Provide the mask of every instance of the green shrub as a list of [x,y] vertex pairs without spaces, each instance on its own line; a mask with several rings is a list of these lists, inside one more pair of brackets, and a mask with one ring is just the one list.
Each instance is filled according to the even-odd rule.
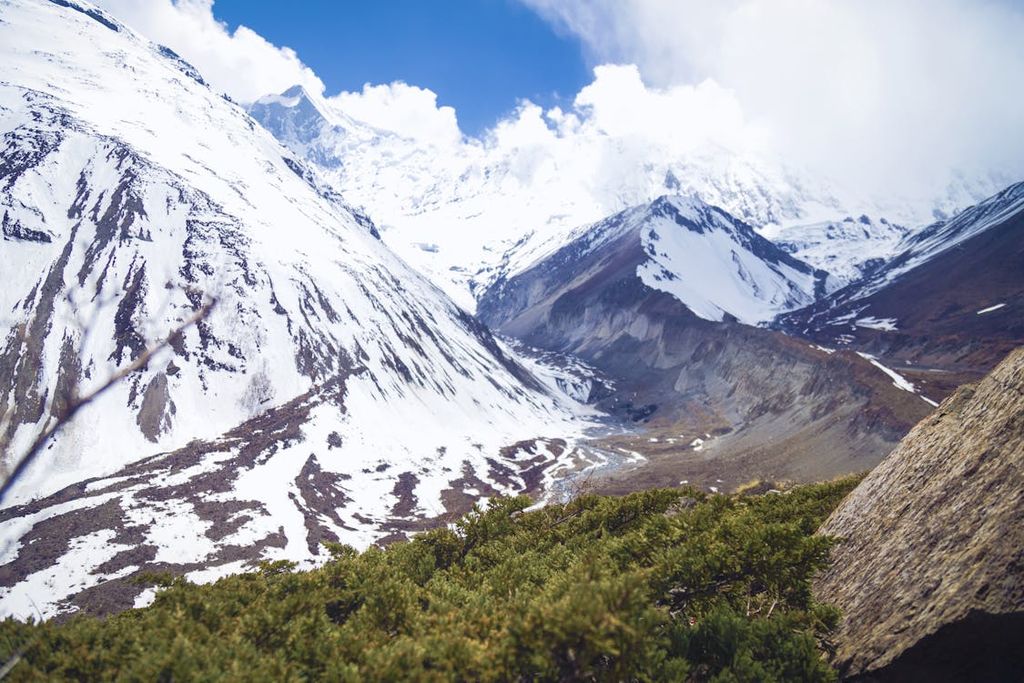
[[423,533],[410,541],[359,553],[346,546],[330,544],[331,560],[319,569],[297,573],[289,563],[264,563],[257,571],[198,587],[178,578],[152,577],[162,588],[151,606],[101,619],[79,617],[62,624],[0,623],[0,657],[24,650],[24,658],[12,669],[11,680],[255,680],[424,681],[595,680],[830,681],[836,676],[822,658],[818,641],[837,621],[837,612],[812,600],[809,581],[827,564],[832,541],[812,533],[856,482],[845,480],[761,496],[708,496],[692,490],[654,490],[621,497],[590,496],[526,513],[527,498],[496,499],[449,527]]

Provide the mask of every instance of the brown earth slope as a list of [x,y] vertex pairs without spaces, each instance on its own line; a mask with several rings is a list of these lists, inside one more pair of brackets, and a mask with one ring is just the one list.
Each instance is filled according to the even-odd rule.
[[[871,353],[894,365],[922,368],[924,374],[914,380],[926,381],[928,373],[941,382],[943,374],[955,386],[963,375],[978,380],[1012,350],[1024,342],[1024,183],[1018,183],[946,222],[927,227],[911,239],[911,247],[864,280],[856,282],[803,309],[786,314],[778,320],[780,329],[830,347],[849,348]],[[857,322],[874,318],[891,324],[871,327]],[[941,387],[936,387],[931,394],[942,395]]]
[[820,530],[842,538],[830,570],[815,583],[819,598],[837,605],[845,614],[835,638],[835,663],[845,677],[861,680],[1024,680],[1024,347],[1010,354],[993,372],[977,384],[961,387],[907,435],[897,448],[851,493]]

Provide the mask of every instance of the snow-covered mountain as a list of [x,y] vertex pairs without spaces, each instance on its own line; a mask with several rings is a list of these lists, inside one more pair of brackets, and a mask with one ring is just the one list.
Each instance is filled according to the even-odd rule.
[[666,194],[695,194],[756,226],[789,222],[819,215],[836,215],[838,202],[825,187],[757,157],[712,146],[693,151],[684,158],[673,158],[653,146],[640,159],[609,137],[602,146],[580,146],[567,139],[555,158],[525,146],[507,146],[492,140],[469,140],[458,146],[439,149],[373,129],[347,116],[333,103],[317,98],[297,87],[279,95],[262,98],[249,111],[288,147],[316,164],[327,183],[365,210],[380,225],[384,241],[469,308],[494,281],[514,274],[571,239],[575,228]]
[[769,320],[782,311],[793,309],[813,300],[821,287],[826,275],[793,258],[787,258],[778,248],[747,225],[724,211],[694,198],[684,199],[663,197],[652,203],[639,219],[642,245],[649,258],[638,270],[639,278],[649,287],[672,294],[701,318],[720,321],[727,315],[747,324],[755,324]]
[[[650,203],[628,209],[596,223],[578,228],[564,246],[527,267],[524,272],[538,266],[549,272],[564,268],[570,274],[579,262],[610,244],[625,239],[633,239],[643,254],[634,272],[646,286],[672,295],[698,317],[719,322],[727,316],[751,325],[771,320],[781,312],[805,306],[813,302],[824,286],[826,274],[791,256],[757,233],[746,223],[696,197],[663,196]],[[488,291],[482,314],[493,307],[504,307],[506,298],[518,299],[531,293],[508,286],[507,279],[499,279]],[[526,300],[512,304],[517,306],[526,304]]]
[[[385,247],[367,218],[344,203],[242,109],[211,90],[191,66],[82,1],[11,0],[0,5],[0,206],[4,284],[0,291],[0,439],[6,469],[71,396],[88,391],[134,359],[210,299],[218,300],[210,316],[172,342],[171,348],[83,410],[34,464],[10,503],[61,490],[37,502],[3,511],[2,612],[29,614],[25,597],[46,583],[48,615],[71,593],[154,564],[195,572],[212,566],[236,570],[245,558],[307,560],[319,554],[318,538],[363,545],[395,531],[395,519],[412,525],[486,495],[541,487],[546,469],[561,453],[569,457],[586,410],[532,374],[476,320]],[[518,461],[514,444],[541,437],[559,438],[562,445]],[[45,535],[45,553],[30,541]]]
[[[891,248],[904,232],[894,222],[914,228],[959,210],[994,192],[1001,184],[986,177],[958,178],[940,198],[866,198],[843,190],[834,183],[762,155],[706,144],[681,153],[632,140],[628,143],[594,130],[586,136],[563,136],[539,115],[535,123],[544,144],[503,137],[511,134],[500,125],[483,138],[433,144],[382,131],[349,116],[338,102],[315,96],[297,86],[282,94],[265,97],[250,107],[252,115],[298,155],[313,162],[325,182],[368,213],[381,228],[384,241],[469,310],[492,283],[515,274],[570,240],[577,226],[590,223],[666,194],[696,195],[755,227],[802,259],[833,274],[830,290],[849,282],[877,260],[893,255]],[[845,224],[844,217],[866,214],[877,217],[868,231]]]
[[807,336],[829,346],[849,346],[874,353],[884,353],[912,363],[926,363],[945,368],[961,368],[978,374],[986,372],[1024,338],[1024,183],[1017,183],[953,217],[907,235],[897,244],[895,256],[857,280],[805,308],[781,316],[779,326],[793,333]]
[[810,300],[825,275],[789,255],[725,212],[693,198],[665,197],[586,227],[564,246],[488,290],[480,299],[478,313],[493,329],[553,354],[575,354],[613,383],[614,390],[595,397],[595,405],[626,422],[643,425],[643,431],[603,438],[599,443],[622,453],[641,452],[648,460],[634,473],[615,476],[611,488],[626,492],[633,486],[677,485],[682,481],[723,490],[756,477],[766,479],[830,478],[840,472],[863,469],[884,456],[907,428],[932,408],[921,396],[857,353],[828,351],[804,340],[750,324],[779,309]]
[[783,249],[801,260],[829,273],[828,290],[833,291],[859,279],[881,266],[898,253],[903,241],[911,232],[908,228],[892,223],[885,218],[874,219],[862,214],[859,218],[847,217],[839,221],[829,221],[805,225],[770,226],[761,233]]

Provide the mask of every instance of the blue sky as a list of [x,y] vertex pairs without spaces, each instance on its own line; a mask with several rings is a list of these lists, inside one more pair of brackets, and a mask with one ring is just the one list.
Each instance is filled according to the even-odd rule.
[[546,107],[570,99],[592,78],[576,39],[557,35],[548,23],[514,0],[306,0],[288,3],[241,0],[215,0],[214,15],[233,29],[242,23],[276,44],[293,48],[327,85],[327,94],[359,90],[365,82],[384,83],[400,80],[436,91],[440,105],[455,106],[463,132],[476,135],[513,109],[518,99],[527,98]]

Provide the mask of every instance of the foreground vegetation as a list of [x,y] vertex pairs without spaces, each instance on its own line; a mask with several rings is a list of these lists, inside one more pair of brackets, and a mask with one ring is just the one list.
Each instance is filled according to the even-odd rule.
[[820,642],[837,620],[835,609],[813,602],[809,580],[827,563],[832,541],[812,533],[856,482],[845,480],[761,496],[708,496],[694,491],[656,490],[616,498],[585,495],[567,504],[525,513],[528,498],[498,499],[454,525],[419,535],[412,541],[359,553],[345,546],[331,546],[333,559],[320,569],[297,573],[286,563],[266,563],[259,571],[200,586],[169,578],[152,606],[103,619],[77,618],[63,624],[26,624],[10,620],[0,623],[0,657],[24,652],[10,679],[245,680],[602,680],[827,681],[835,678],[822,656]]

